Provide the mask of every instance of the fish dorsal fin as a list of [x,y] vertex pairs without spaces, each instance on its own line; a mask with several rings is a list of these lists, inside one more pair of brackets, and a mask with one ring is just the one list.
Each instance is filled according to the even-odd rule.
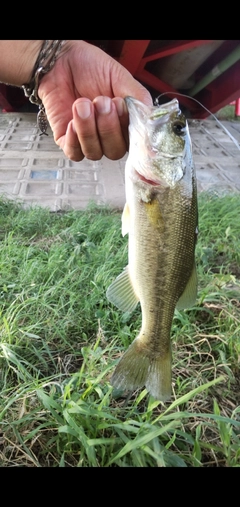
[[191,275],[183,293],[182,294],[179,299],[176,306],[177,309],[180,310],[187,308],[188,308],[194,305],[197,297],[197,275],[195,262],[193,268]]
[[110,302],[112,303],[124,312],[132,312],[138,304],[139,300],[134,291],[132,285],[129,275],[128,265],[124,270],[112,283],[107,290],[106,295]]
[[130,212],[128,203],[126,201],[122,215],[122,235],[124,236],[129,233],[130,225]]

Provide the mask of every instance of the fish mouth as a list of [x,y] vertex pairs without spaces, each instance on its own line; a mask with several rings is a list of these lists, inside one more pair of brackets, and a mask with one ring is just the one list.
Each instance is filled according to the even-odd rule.
[[175,98],[169,102],[165,104],[148,106],[145,104],[130,96],[126,96],[125,99],[129,112],[135,115],[137,110],[140,115],[141,119],[145,118],[153,121],[159,120],[164,123],[168,120],[170,113],[181,111],[179,109],[179,101]]

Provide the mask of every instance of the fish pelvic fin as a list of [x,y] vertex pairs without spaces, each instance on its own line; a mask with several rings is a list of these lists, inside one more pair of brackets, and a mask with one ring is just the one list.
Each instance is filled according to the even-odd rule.
[[139,300],[135,293],[130,279],[128,265],[124,270],[112,283],[108,288],[106,294],[108,300],[124,312],[132,312],[138,304]]
[[115,370],[111,379],[111,383],[116,389],[132,391],[145,386],[149,393],[157,400],[165,402],[171,397],[171,349],[164,355],[153,355],[152,351],[141,345],[139,335],[132,343],[120,360]]

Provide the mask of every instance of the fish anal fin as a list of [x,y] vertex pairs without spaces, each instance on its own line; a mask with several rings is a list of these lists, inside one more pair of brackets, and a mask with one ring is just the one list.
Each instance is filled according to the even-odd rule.
[[111,379],[111,383],[117,390],[132,391],[145,386],[149,393],[156,399],[164,402],[171,397],[171,349],[164,356],[158,355],[153,356],[145,347],[141,347],[138,337],[132,343],[121,359],[116,368]]
[[124,236],[129,233],[130,223],[130,212],[128,203],[126,202],[123,210],[122,217],[122,235]]
[[195,262],[193,268],[191,275],[183,293],[182,294],[179,299],[176,306],[177,309],[180,310],[191,307],[195,304],[197,296],[197,274]]
[[132,312],[138,304],[139,299],[135,293],[130,279],[128,265],[124,270],[112,283],[108,288],[106,294],[108,300],[124,312]]

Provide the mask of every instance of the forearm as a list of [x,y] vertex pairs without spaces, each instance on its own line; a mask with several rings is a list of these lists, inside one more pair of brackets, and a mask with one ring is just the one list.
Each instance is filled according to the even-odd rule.
[[0,40],[0,82],[17,86],[21,86],[24,84],[29,82],[31,77],[34,66],[44,40]]

